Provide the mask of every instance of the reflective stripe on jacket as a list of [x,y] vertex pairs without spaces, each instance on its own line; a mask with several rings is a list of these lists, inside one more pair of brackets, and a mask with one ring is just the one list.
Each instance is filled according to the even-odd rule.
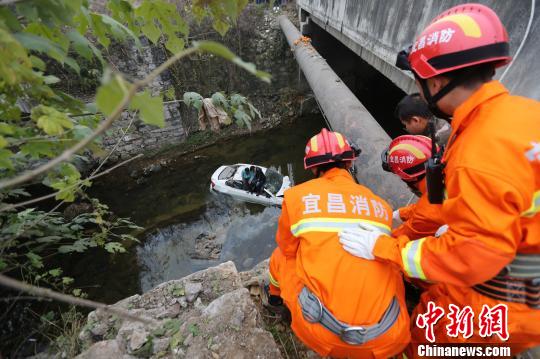
[[384,236],[380,237],[374,249],[374,255],[381,259],[388,259],[398,264],[408,276],[460,286],[471,286],[493,278],[515,257],[516,253],[540,253],[540,219],[538,201],[540,186],[540,102],[512,95],[498,81],[491,81],[480,88],[455,111],[452,123],[453,128],[450,143],[445,155],[445,184],[448,196],[442,206],[443,221],[449,225],[449,230],[439,238],[430,236],[410,242],[405,236],[395,239]]
[[357,325],[361,323],[366,325],[378,322],[396,295],[402,303],[404,298],[402,279],[397,267],[382,263],[360,259],[347,253],[339,243],[338,233],[344,228],[357,226],[361,222],[372,223],[386,233],[390,233],[392,214],[391,207],[382,199],[363,186],[356,184],[347,170],[334,168],[328,171],[321,177],[296,186],[286,191],[276,237],[277,244],[286,257],[296,258],[296,273],[300,279],[324,304],[335,317],[344,322]]

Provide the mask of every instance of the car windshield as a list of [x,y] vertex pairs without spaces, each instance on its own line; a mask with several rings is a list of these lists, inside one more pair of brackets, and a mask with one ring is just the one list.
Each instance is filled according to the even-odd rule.
[[266,180],[264,187],[266,189],[274,195],[278,194],[277,193],[281,188],[283,181],[283,175],[276,171],[272,169],[267,169],[266,174],[265,172]]
[[218,177],[219,180],[228,179],[234,175],[236,171],[236,167],[230,166],[229,166],[222,170]]

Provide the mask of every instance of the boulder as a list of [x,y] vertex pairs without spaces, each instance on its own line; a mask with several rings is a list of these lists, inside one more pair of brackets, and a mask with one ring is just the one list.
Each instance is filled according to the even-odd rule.
[[123,358],[124,353],[121,350],[116,340],[108,340],[104,341],[101,341],[94,344],[87,350],[76,357],[78,359],[83,359],[106,358]]
[[111,306],[127,310],[132,315],[154,319],[152,324],[122,318],[97,310],[88,314],[88,323],[80,335],[90,347],[77,358],[184,358],[281,358],[280,352],[270,333],[265,330],[260,314],[247,289],[243,287],[241,278],[233,262],[227,262],[179,279],[163,283],[143,294],[131,296]]

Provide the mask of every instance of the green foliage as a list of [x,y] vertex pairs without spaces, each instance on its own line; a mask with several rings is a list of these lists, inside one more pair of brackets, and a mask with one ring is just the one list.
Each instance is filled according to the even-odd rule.
[[199,335],[200,331],[200,330],[197,324],[191,324],[188,326],[188,330],[194,337]]
[[59,111],[51,107],[40,105],[32,109],[31,118],[37,123],[37,127],[41,129],[48,135],[60,135],[64,133],[64,129],[69,129],[73,128],[73,123],[66,114]]
[[75,195],[78,189],[77,186],[79,183],[86,186],[90,185],[89,181],[80,181],[81,176],[78,170],[71,163],[62,163],[54,172],[50,172],[43,183],[58,191],[55,197],[58,200],[63,200],[67,202],[73,202],[75,198]]
[[170,294],[176,297],[184,296],[185,294],[185,290],[184,288],[180,286],[175,285],[169,288]]
[[[92,200],[90,212],[80,214],[68,222],[61,214],[56,212],[48,213],[30,208],[20,212],[0,212],[0,221],[2,225],[0,229],[0,260],[5,271],[18,271],[24,273],[24,277],[31,278],[37,283],[45,283],[60,289],[68,287],[74,282],[73,278],[62,276],[63,270],[57,267],[48,268],[48,262],[44,260],[45,255],[48,259],[54,256],[60,256],[75,252],[84,252],[87,248],[101,247],[112,253],[121,253],[125,252],[124,244],[136,238],[121,232],[139,228],[127,219],[123,218],[116,218],[109,212],[108,207],[96,200]],[[67,174],[71,171],[66,168]]]
[[[208,17],[222,36],[237,20],[248,0],[196,0],[182,8],[167,0],[111,0],[107,2],[108,14],[97,13],[90,9],[88,0],[23,0],[9,5],[0,5],[0,181],[14,177],[60,155],[80,141],[91,137],[107,116],[124,109],[138,112],[141,120],[150,125],[164,127],[163,94],[156,95],[141,87],[129,102],[127,97],[134,84],[119,74],[111,72],[105,55],[112,43],[125,42],[141,47],[139,37],[144,36],[154,45],[163,45],[171,54],[180,54],[188,44],[189,22],[180,15],[191,11],[199,21]],[[86,252],[90,248],[99,248],[114,255],[125,252],[124,243],[135,240],[129,233],[139,228],[127,219],[113,217],[106,206],[86,197],[84,189],[91,185],[72,162],[65,161],[43,175],[34,179],[55,191],[55,201],[71,202],[81,198],[91,202],[91,210],[67,220],[60,212],[46,212],[33,208],[13,209],[10,204],[23,202],[29,196],[22,188],[0,188],[0,270],[37,285],[44,285],[78,296],[86,295],[78,288],[72,288],[76,280],[63,274],[63,268],[51,265],[51,258]],[[268,82],[269,75],[256,69],[254,65],[243,61],[222,45],[212,42],[200,42],[189,45],[198,52],[208,52],[232,62]],[[94,104],[87,105],[62,91],[62,70],[78,78],[78,88],[95,89],[103,72]],[[213,101],[230,111],[232,119],[240,109],[246,113],[241,122],[247,125],[258,111],[248,102],[233,107],[223,94],[214,94]],[[99,137],[76,156],[82,160],[99,150]],[[185,103],[200,109],[203,97],[194,93],[184,96]],[[78,345],[69,334],[59,346],[74,348]],[[174,99],[173,90],[165,93],[167,99]],[[75,356],[76,351],[65,351],[69,357]],[[43,317],[48,322],[55,318]]]
[[199,111],[201,110],[202,106],[203,97],[199,94],[194,92],[188,92],[184,93],[183,98],[184,103],[188,106],[192,106]]
[[164,127],[165,123],[163,108],[163,100],[160,95],[156,96],[152,96],[148,90],[146,90],[137,94],[132,101],[130,108],[135,110],[139,110],[142,121],[148,124],[160,127]]
[[[261,118],[261,114],[247,98],[239,94],[232,94],[228,100],[224,93],[220,92],[216,92],[211,97],[213,105],[223,110],[228,114],[230,118],[234,118],[237,126],[242,127],[246,126],[251,131],[251,125],[253,120],[257,117]],[[193,92],[186,92],[184,95],[184,102],[187,106],[194,107],[197,111],[201,110],[203,98],[200,94]]]
[[219,32],[222,36],[227,32],[231,25],[235,23],[241,10],[247,5],[248,0],[194,0],[194,7],[193,11],[197,19],[200,21],[206,16],[210,15],[214,18],[213,26],[215,30]]
[[135,21],[140,24],[141,31],[151,42],[155,44],[162,38],[167,49],[173,53],[177,53],[184,49],[189,31],[186,21],[182,19],[175,4],[167,2],[163,0],[145,0],[136,8],[134,12],[136,19]]
[[126,95],[128,91],[128,86],[124,79],[120,75],[111,76],[109,72],[104,77],[104,83],[100,87],[97,92],[96,97],[96,104],[99,110],[103,112],[107,116],[111,115]]
[[221,92],[215,92],[211,97],[213,105],[219,107],[226,110],[229,108],[229,104],[227,99],[223,93]]

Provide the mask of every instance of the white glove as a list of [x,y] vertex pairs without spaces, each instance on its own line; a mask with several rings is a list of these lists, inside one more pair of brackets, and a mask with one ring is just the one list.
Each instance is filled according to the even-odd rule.
[[400,215],[399,210],[395,210],[394,212],[393,210],[393,219],[394,221],[398,221],[401,222],[401,218]]
[[372,252],[378,237],[384,233],[374,226],[367,224],[360,224],[358,228],[345,229],[339,233],[340,242],[345,250],[351,254],[358,257],[370,260],[374,260],[375,258]]
[[438,228],[438,229],[435,233],[435,237],[440,237],[440,236],[448,231],[449,228],[450,227],[446,224],[442,226]]

